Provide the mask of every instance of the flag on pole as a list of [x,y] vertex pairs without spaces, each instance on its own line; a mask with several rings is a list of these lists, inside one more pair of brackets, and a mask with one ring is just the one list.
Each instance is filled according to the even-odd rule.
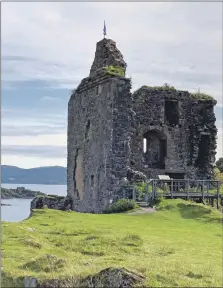
[[106,25],[104,20],[104,28],[103,29],[104,39],[106,34],[107,36],[106,31],[107,33],[106,29]]

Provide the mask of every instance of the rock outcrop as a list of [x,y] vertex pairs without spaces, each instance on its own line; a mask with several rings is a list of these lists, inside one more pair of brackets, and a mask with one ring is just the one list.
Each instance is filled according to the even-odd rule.
[[96,48],[95,57],[92,65],[90,71],[90,75],[94,74],[97,70],[106,66],[117,66],[123,68],[125,72],[127,66],[120,51],[117,49],[115,41],[105,38],[104,39],[98,42]]
[[15,189],[9,188],[11,189],[3,188],[1,186],[1,198],[4,199],[20,198],[21,199],[31,199],[37,196],[45,196],[46,194],[39,191],[34,191],[27,189],[23,187],[18,187]]
[[35,197],[31,202],[31,210],[34,209],[41,209],[46,208],[59,210],[63,210],[63,211],[72,209],[72,200],[68,197],[52,195],[46,195],[48,196]]
[[60,288],[67,287],[83,287],[90,288],[103,287],[114,288],[112,287],[119,288],[132,288],[136,285],[141,285],[145,281],[145,277],[133,271],[131,271],[125,268],[116,268],[110,267],[105,269],[94,275],[89,276],[83,279],[77,280],[79,279],[63,279],[65,280],[54,279],[46,280],[39,282],[35,278],[31,277],[25,277],[24,282],[24,287],[26,288],[30,287],[43,288],[51,288],[56,287]]

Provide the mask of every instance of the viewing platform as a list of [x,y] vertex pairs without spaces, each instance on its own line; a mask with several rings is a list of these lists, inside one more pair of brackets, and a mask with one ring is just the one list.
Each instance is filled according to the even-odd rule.
[[186,200],[191,200],[203,202],[207,199],[213,206],[213,202],[215,199],[217,208],[223,205],[223,186],[221,181],[213,180],[204,180],[182,179],[151,179],[146,183],[133,185],[129,185],[123,186],[121,194],[123,198],[132,199],[137,202],[141,206],[146,206],[155,199],[161,197],[168,199],[173,199],[180,198]]

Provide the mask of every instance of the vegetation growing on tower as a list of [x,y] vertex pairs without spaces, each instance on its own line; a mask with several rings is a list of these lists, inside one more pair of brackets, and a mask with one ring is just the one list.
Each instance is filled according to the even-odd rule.
[[123,77],[125,76],[125,72],[123,68],[119,66],[107,66],[106,65],[105,70],[109,75],[115,76],[119,76]]
[[199,100],[205,100],[203,101],[207,100],[210,100],[215,102],[216,104],[216,100],[210,95],[205,93],[202,93],[198,91],[199,92],[191,93],[190,92],[191,98]]

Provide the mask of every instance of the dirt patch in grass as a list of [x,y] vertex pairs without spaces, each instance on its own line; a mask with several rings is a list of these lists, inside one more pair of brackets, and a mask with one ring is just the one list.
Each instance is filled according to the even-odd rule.
[[135,211],[127,213],[128,214],[139,214],[152,213],[156,211],[156,210],[157,209],[148,207],[144,207],[142,208],[141,208]]

